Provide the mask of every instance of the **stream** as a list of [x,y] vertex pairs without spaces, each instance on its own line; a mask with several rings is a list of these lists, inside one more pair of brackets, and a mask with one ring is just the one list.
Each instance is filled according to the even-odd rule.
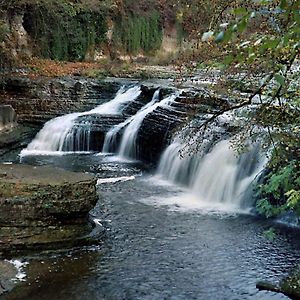
[[60,166],[70,170],[94,172],[99,177],[98,189],[101,200],[92,212],[93,217],[99,225],[105,229],[105,237],[99,245],[81,248],[58,253],[42,254],[24,259],[30,263],[26,268],[27,280],[18,285],[13,292],[1,298],[6,300],[17,299],[44,300],[62,299],[66,300],[83,299],[289,299],[282,295],[269,292],[259,292],[255,287],[257,280],[269,280],[277,283],[300,258],[300,248],[299,231],[279,225],[275,226],[277,233],[273,241],[264,236],[264,231],[275,225],[267,221],[248,214],[222,211],[200,205],[186,190],[159,180],[148,174],[138,164],[115,162],[112,157],[92,154],[70,154],[61,156],[27,156],[23,162],[40,165],[44,164]]

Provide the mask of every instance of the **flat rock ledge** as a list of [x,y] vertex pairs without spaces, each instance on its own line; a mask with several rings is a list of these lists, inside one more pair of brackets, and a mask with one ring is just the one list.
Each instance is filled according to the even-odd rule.
[[73,247],[89,241],[89,233],[91,229],[87,221],[87,217],[89,212],[95,205],[97,201],[96,186],[96,180],[93,176],[88,174],[71,172],[56,168],[41,166],[17,165],[8,165],[0,164],[0,256],[8,257],[19,253],[51,249],[59,249]]

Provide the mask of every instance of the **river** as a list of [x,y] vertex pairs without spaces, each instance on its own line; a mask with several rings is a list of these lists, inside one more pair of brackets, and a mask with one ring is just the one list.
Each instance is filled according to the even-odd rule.
[[[187,190],[161,181],[144,170],[141,164],[114,161],[112,156],[91,154],[70,154],[59,156],[26,156],[22,161],[31,164],[43,164],[60,166],[70,170],[93,172],[99,177],[98,188],[100,200],[92,213],[94,221],[98,224],[93,232],[104,231],[100,241],[97,245],[70,250],[40,254],[22,259],[30,263],[24,268],[28,278],[16,287],[13,292],[1,298],[6,300],[19,299],[41,300],[132,299],[289,299],[281,294],[258,291],[255,286],[257,280],[266,280],[277,282],[300,260],[300,248],[299,231],[275,224],[250,214],[222,211],[221,206],[217,209],[212,209],[193,198]],[[273,239],[266,238],[265,231],[273,225],[277,233]]]

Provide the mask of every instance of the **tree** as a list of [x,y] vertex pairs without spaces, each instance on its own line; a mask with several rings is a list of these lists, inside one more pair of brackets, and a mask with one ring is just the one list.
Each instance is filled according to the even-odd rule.
[[225,18],[213,16],[218,22],[213,29],[211,26],[201,39],[209,43],[213,42],[224,51],[223,62],[231,73],[234,70],[245,73],[245,75],[232,82],[235,88],[239,85],[242,89],[246,86],[251,92],[248,98],[232,103],[229,107],[221,108],[196,129],[204,132],[211,123],[226,112],[233,111],[242,112],[243,116],[240,120],[242,131],[239,138],[235,142],[239,145],[250,139],[256,141],[261,138],[264,149],[272,149],[267,173],[258,189],[257,195],[260,199],[257,205],[259,211],[271,216],[280,213],[285,210],[294,210],[300,214],[300,167],[299,163],[300,103],[299,63],[300,43],[300,0],[280,0],[276,1],[239,1],[238,7],[227,6],[221,13],[231,20],[227,24],[220,26]]

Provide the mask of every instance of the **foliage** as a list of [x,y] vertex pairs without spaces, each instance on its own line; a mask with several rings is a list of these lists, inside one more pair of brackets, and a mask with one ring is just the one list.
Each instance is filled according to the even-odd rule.
[[276,238],[277,234],[275,229],[273,228],[269,228],[269,229],[264,231],[263,234],[264,237],[269,240],[272,241]]
[[[106,22],[103,14],[80,9],[76,9],[71,5],[65,5],[59,6],[54,9],[49,10],[47,6],[42,5],[40,6],[33,6],[25,12],[24,23],[25,28],[38,45],[42,57],[60,60],[82,60],[90,46],[93,47],[104,40],[106,31]],[[52,23],[52,27],[48,25]]]
[[[38,51],[34,54],[40,55],[44,58],[48,58],[60,60],[82,60],[89,49],[93,49],[95,46],[100,44],[105,40],[107,28],[106,23],[106,17],[108,13],[108,7],[112,2],[112,0],[90,0],[84,1],[54,0],[8,0],[4,2],[0,2],[0,13],[6,11],[8,16],[12,16],[18,12],[24,12],[24,27],[35,43]],[[0,27],[0,38],[2,36]]]
[[123,16],[117,19],[113,34],[113,42],[119,49],[123,48],[126,53],[135,54],[140,51],[144,51],[146,53],[150,53],[151,51],[159,49],[162,41],[162,28],[160,20],[160,13],[154,11],[145,16],[130,14],[126,16]]
[[300,173],[299,162],[295,161],[290,161],[289,164],[281,166],[273,166],[273,167],[264,178],[264,182],[258,186],[257,193],[260,199],[257,203],[257,208],[260,213],[264,214],[268,217],[275,216],[287,210],[293,210],[300,215]]

